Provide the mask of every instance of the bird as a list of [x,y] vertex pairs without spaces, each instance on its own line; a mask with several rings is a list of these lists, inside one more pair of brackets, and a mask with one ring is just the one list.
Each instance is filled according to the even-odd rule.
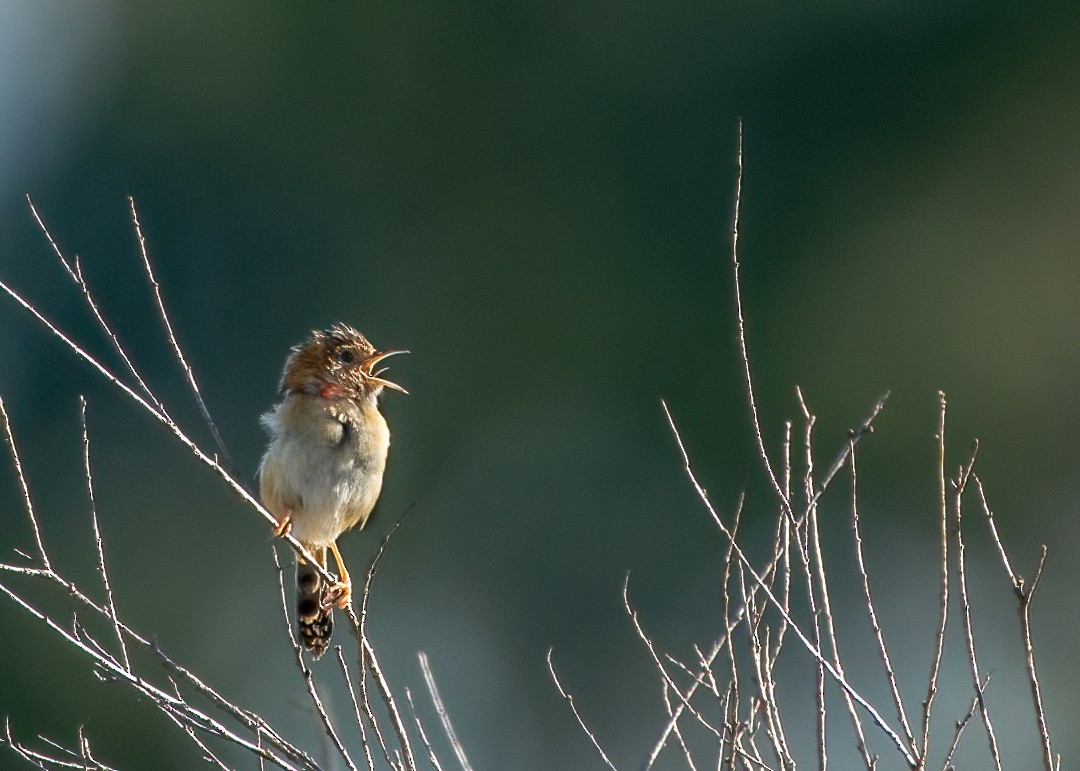
[[334,556],[339,578],[330,585],[313,565],[299,556],[297,564],[297,612],[299,636],[303,645],[317,661],[328,648],[333,630],[333,608],[348,608],[352,591],[351,579],[336,542],[346,530],[366,525],[381,491],[390,441],[388,424],[378,408],[378,398],[385,388],[407,393],[403,387],[382,377],[387,368],[375,369],[386,358],[409,351],[376,349],[360,332],[342,322],[324,330],[314,330],[305,341],[293,347],[285,363],[279,386],[280,401],[260,419],[270,435],[268,445],[258,470],[260,499],[278,521],[273,533],[280,538],[290,533],[326,568],[327,550]]

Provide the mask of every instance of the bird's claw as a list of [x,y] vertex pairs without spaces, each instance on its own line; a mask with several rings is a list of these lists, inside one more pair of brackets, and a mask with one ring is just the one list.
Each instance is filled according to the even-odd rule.
[[273,531],[274,537],[283,538],[290,534],[292,527],[292,521],[291,516],[285,514],[278,522]]
[[347,608],[351,601],[351,594],[352,592],[350,584],[339,581],[329,587],[324,594],[323,603],[324,607],[328,608],[336,604],[338,608],[343,609]]

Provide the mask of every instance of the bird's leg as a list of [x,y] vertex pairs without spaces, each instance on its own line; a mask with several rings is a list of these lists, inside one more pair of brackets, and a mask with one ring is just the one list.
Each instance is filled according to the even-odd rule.
[[340,576],[338,582],[329,588],[328,593],[328,599],[332,602],[336,602],[339,608],[344,609],[350,604],[351,596],[351,579],[341,554],[335,542],[331,542],[328,547],[335,559]]
[[286,509],[273,530],[273,537],[282,538],[288,535],[292,529],[292,513],[291,509]]

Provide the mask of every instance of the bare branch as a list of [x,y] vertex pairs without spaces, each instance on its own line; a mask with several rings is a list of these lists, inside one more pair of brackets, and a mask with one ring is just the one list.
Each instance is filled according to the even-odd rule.
[[[959,743],[962,735],[966,727],[974,715],[978,708],[979,698],[977,689],[976,695],[972,700],[971,706],[965,716],[959,721],[957,721],[953,739],[950,745],[942,767],[943,771],[948,771],[953,768],[951,762]],[[982,684],[982,689],[984,692],[988,685],[992,675],[988,674]]]
[[428,754],[428,759],[435,771],[442,771],[442,767],[427,735],[415,706],[410,689],[406,688],[405,691],[407,701],[421,740]]
[[83,451],[85,476],[95,542],[98,558],[98,567],[106,597],[107,614],[113,624],[125,670],[131,671],[131,667],[126,646],[115,607],[115,600],[109,580],[105,562],[104,551],[98,520],[94,496],[93,479],[91,471],[89,441],[86,410],[87,406],[85,397],[80,396],[80,421],[82,429]]
[[439,691],[425,651],[418,651],[418,658],[428,692],[442,725],[444,732],[463,771],[473,771],[462,744],[459,739],[445,707]]
[[939,533],[941,552],[940,618],[937,630],[935,650],[928,682],[928,689],[923,711],[923,737],[921,758],[926,759],[929,753],[931,715],[934,701],[936,695],[944,647],[944,641],[948,620],[949,590],[948,507],[946,485],[946,436],[945,432],[947,403],[945,393],[939,390],[939,427],[937,435],[939,455],[938,471],[939,491]]
[[878,648],[899,720],[913,754],[919,754],[919,749],[910,726],[899,688],[898,683],[885,640],[884,633],[878,618],[872,594],[865,560],[858,503],[858,480],[855,444],[852,439],[850,453],[851,485],[851,503],[854,535],[856,546],[856,558],[869,618]]
[[[909,765],[916,767],[917,761],[907,748],[902,739],[881,715],[876,708],[854,689],[844,676],[829,662],[792,619],[767,584],[755,570],[736,542],[734,548],[737,558],[767,597],[769,601],[787,621],[792,631],[811,655],[819,662],[823,663],[826,670],[837,684],[870,716],[873,721],[893,743]],[[725,537],[730,541],[734,542],[729,531],[717,514],[703,487],[701,486],[694,473],[682,439],[667,408],[666,403],[662,403],[670,426],[683,459],[686,472],[697,493]]]
[[[366,628],[367,607],[370,597],[373,580],[382,557],[388,544],[412,510],[411,505],[384,538],[372,561],[367,574],[362,595],[360,616],[350,603],[346,611],[355,636],[358,641],[360,668],[361,674],[366,666],[379,691],[388,713],[402,752],[404,762],[410,771],[415,771],[416,763],[405,723],[397,706],[388,682],[379,664],[374,648],[367,637]],[[361,675],[360,686],[362,700],[367,712],[373,716],[365,678]],[[377,724],[373,718],[372,723],[378,739],[385,752],[386,746]]]
[[648,650],[664,681],[677,695],[685,708],[697,719],[699,723],[718,738],[722,738],[722,733],[707,720],[683,695],[681,689],[671,678],[663,664],[654,644],[645,632],[638,619],[637,614],[629,601],[629,574],[624,578],[623,596],[624,608],[630,618],[636,632]]
[[66,629],[47,614],[29,603],[4,584],[0,584],[0,591],[33,616],[41,620],[62,638],[85,654],[112,680],[126,684],[150,699],[159,710],[170,711],[197,729],[219,736],[263,757],[287,771],[293,771],[297,767],[266,749],[259,747],[225,727],[221,723],[197,709],[126,670],[109,656],[102,653],[100,646],[91,645],[81,639],[79,635]]
[[585,723],[574,704],[573,696],[564,689],[556,674],[552,660],[553,648],[549,648],[546,659],[552,679],[559,693],[569,706],[574,717],[580,727],[584,732],[600,755],[605,765],[613,771],[618,771],[605,752],[595,736]]
[[1026,587],[1024,578],[1014,571],[996,527],[993,513],[988,503],[981,480],[975,475],[975,481],[982,507],[994,542],[1018,599],[1018,611],[1020,618],[1022,642],[1025,654],[1025,662],[1032,694],[1041,743],[1044,765],[1048,771],[1053,771],[1055,765],[1050,738],[1048,724],[1042,699],[1041,690],[1034,658],[1034,646],[1030,620],[1030,606],[1042,575],[1047,556],[1047,547],[1043,546],[1035,576],[1030,587]]
[[163,324],[171,347],[187,379],[188,383],[214,439],[226,469],[231,475],[236,476],[230,455],[204,400],[192,369],[189,365],[178,342],[163,301],[161,290],[149,259],[146,240],[143,234],[133,197],[128,197],[132,222],[135,230],[146,275],[155,299],[160,319]]
[[143,393],[162,413],[168,415],[165,407],[148,386],[119,340],[117,335],[101,313],[84,275],[78,255],[70,262],[65,258],[47,227],[44,223],[31,199],[27,195],[27,200],[34,218],[67,273],[77,286],[97,323],[112,343],[114,348],[128,369]]
[[734,285],[737,319],[737,335],[751,417],[760,458],[771,483],[781,503],[790,514],[790,502],[774,471],[765,447],[754,390],[748,353],[739,272],[738,242],[743,172],[743,147],[742,124],[740,119],[738,126],[738,139],[737,158],[738,162],[732,231],[731,255],[734,277]]
[[358,771],[348,751],[341,740],[324,706],[316,688],[313,674],[304,661],[302,648],[293,632],[293,626],[288,610],[284,578],[284,567],[281,562],[275,547],[273,551],[275,565],[277,569],[281,604],[289,639],[294,651],[297,665],[303,678],[312,703],[319,717],[328,736],[350,771]]
[[38,553],[38,557],[46,571],[51,572],[52,568],[42,540],[27,481],[21,462],[10,421],[3,399],[0,396],[0,416],[4,425],[6,441],[8,446],[19,483]]
[[[374,771],[374,762],[364,726],[364,718],[358,701],[357,692],[351,678],[341,645],[335,645],[335,651],[343,678],[353,707],[359,735],[369,771]],[[375,722],[375,716],[369,713],[368,718],[370,722]],[[363,677],[362,669],[358,676]]]
[[959,475],[955,481],[954,513],[957,542],[958,579],[962,619],[967,646],[968,659],[980,712],[986,730],[989,746],[995,769],[1001,771],[1002,767],[999,748],[982,686],[982,679],[977,659],[973,623],[967,586],[966,567],[966,548],[963,535],[962,518],[962,497],[974,463],[978,446],[977,444],[967,467],[961,467]]
[[[96,359],[67,336],[30,303],[1,280],[0,288],[81,358],[108,381],[167,427],[186,448],[200,461],[209,467],[242,499],[266,519],[273,527],[277,527],[278,521],[222,464],[202,450],[174,421],[127,385]],[[334,578],[294,536],[287,533],[282,537],[297,554],[313,565],[314,569],[328,582],[333,583]]]

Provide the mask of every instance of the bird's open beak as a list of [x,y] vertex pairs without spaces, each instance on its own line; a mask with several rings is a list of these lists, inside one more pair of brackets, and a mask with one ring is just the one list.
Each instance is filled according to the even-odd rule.
[[375,366],[383,360],[391,356],[410,353],[406,350],[388,350],[390,351],[377,352],[363,361],[361,369],[367,377],[369,382],[408,394],[407,390],[395,383],[394,383],[379,376],[389,368],[382,368],[377,371],[373,372]]

